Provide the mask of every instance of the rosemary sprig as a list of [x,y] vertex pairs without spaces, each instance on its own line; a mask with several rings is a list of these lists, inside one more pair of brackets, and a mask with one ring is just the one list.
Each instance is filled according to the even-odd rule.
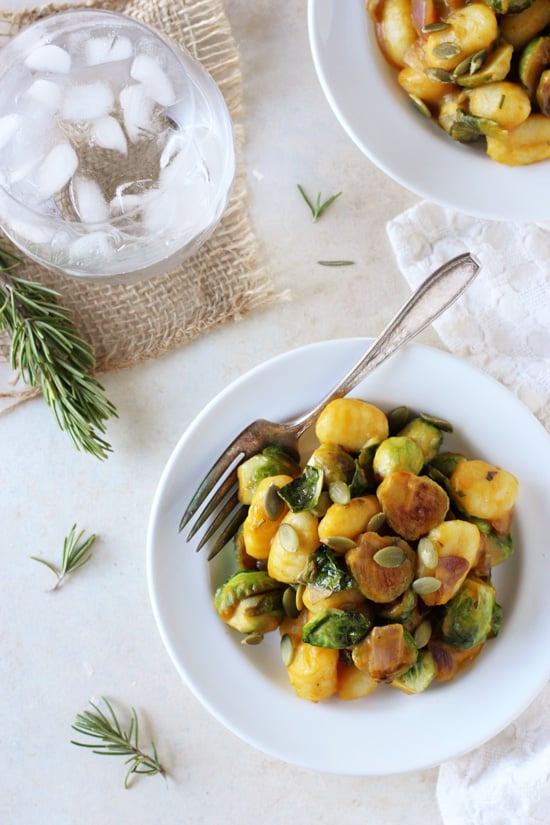
[[139,749],[139,730],[137,713],[132,706],[131,711],[131,720],[127,730],[123,730],[115,712],[112,706],[106,697],[101,697],[107,707],[110,717],[101,711],[97,705],[90,701],[93,711],[86,710],[81,714],[77,714],[76,720],[72,727],[77,732],[99,740],[99,744],[95,743],[85,743],[71,740],[71,743],[83,747],[91,748],[94,753],[102,754],[127,756],[125,764],[129,766],[124,779],[124,787],[128,789],[132,775],[143,774],[152,775],[156,774],[167,775],[160,762],[154,742],[151,742],[152,756]]
[[79,543],[85,531],[76,532],[76,524],[74,523],[69,534],[64,540],[62,558],[60,567],[51,562],[35,556],[31,556],[32,559],[48,567],[56,576],[56,582],[51,589],[55,590],[59,588],[67,577],[86,564],[92,557],[90,549],[97,537],[94,533],[79,545]]
[[10,363],[12,369],[18,370],[24,383],[32,387],[40,386],[46,402],[53,411],[58,426],[67,433],[76,447],[90,453],[100,459],[105,459],[112,448],[101,436],[106,431],[105,420],[117,415],[115,407],[105,396],[103,387],[90,373],[95,364],[93,349],[81,336],[74,326],[67,311],[59,304],[59,293],[41,284],[17,278],[9,272],[18,261],[10,252],[0,249],[0,332],[7,331],[11,334]]
[[302,197],[308,206],[311,212],[313,221],[316,222],[334,201],[342,195],[342,191],[336,194],[331,196],[324,201],[321,201],[321,194],[319,191],[314,205],[305,192],[303,187],[298,183],[297,187]]

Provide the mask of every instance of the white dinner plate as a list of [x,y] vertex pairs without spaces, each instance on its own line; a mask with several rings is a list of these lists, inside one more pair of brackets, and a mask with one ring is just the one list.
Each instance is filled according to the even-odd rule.
[[445,447],[490,461],[517,475],[520,485],[514,531],[517,553],[495,570],[494,581],[505,616],[500,636],[489,641],[475,664],[452,682],[431,685],[423,694],[409,696],[382,685],[369,697],[348,703],[336,698],[314,705],[295,696],[280,658],[278,632],[270,633],[260,646],[243,646],[240,635],[222,623],[212,605],[213,592],[228,573],[219,557],[210,563],[178,534],[179,519],[198,481],[233,437],[253,419],[264,417],[280,422],[308,409],[334,385],[368,347],[369,339],[344,339],[313,344],[275,358],[241,377],[213,399],[183,434],[164,470],[153,503],[148,534],[147,567],[151,602],[162,639],[184,681],[209,711],[234,733],[262,751],[287,762],[323,772],[352,775],[383,775],[427,768],[472,749],[498,733],[522,712],[543,686],[550,673],[550,627],[548,513],[550,497],[550,439],[541,425],[515,397],[489,376],[442,351],[414,344],[391,357],[352,393],[387,410],[402,404],[452,420],[456,431],[445,439]]
[[432,202],[483,218],[525,221],[544,221],[550,219],[550,202],[547,195],[550,161],[519,167],[509,167],[490,160],[482,146],[464,145],[452,140],[435,124],[416,111],[397,82],[397,72],[383,58],[376,40],[373,25],[365,10],[365,0],[308,0],[309,36],[313,60],[321,86],[334,113],[347,133],[368,158],[393,179],[412,192]]

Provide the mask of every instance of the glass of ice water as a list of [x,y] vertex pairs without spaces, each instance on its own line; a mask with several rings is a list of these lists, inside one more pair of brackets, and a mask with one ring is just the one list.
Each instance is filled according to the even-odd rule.
[[98,10],[73,10],[52,15],[28,27],[0,50],[0,227],[24,253],[47,267],[78,277],[134,279],[164,274],[198,249],[217,225],[226,206],[236,168],[232,124],[224,99],[214,81],[199,63],[150,28],[124,15]]

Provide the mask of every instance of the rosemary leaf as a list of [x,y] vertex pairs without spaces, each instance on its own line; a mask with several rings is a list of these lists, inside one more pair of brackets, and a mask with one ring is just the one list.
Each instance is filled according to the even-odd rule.
[[350,266],[355,264],[355,262],[351,260],[319,260],[317,263],[323,266],[336,267],[346,266]]
[[23,280],[14,276],[10,271],[19,260],[5,249],[0,249],[0,332],[5,331],[11,334],[10,363],[12,369],[19,371],[22,381],[31,387],[40,386],[45,401],[51,407],[58,426],[68,434],[76,448],[85,451],[103,461],[113,449],[102,436],[106,431],[106,419],[117,415],[114,405],[106,398],[103,387],[90,373],[95,364],[93,349],[81,336],[74,326],[67,311],[60,305],[58,293],[42,284]]
[[71,740],[72,744],[92,749],[93,753],[108,755],[128,756],[124,764],[129,766],[124,779],[124,787],[129,788],[132,777],[137,774],[150,775],[159,774],[165,776],[166,772],[160,763],[155,743],[151,742],[152,755],[145,752],[139,746],[139,727],[137,713],[132,706],[131,711],[131,716],[128,729],[124,730],[111,704],[106,697],[101,697],[109,712],[109,717],[95,704],[90,700],[92,711],[86,709],[82,714],[78,714],[72,728],[79,733],[101,741],[89,743]]
[[300,184],[296,184],[301,195],[311,212],[313,221],[316,222],[334,201],[342,195],[342,191],[331,196],[324,201],[321,201],[321,193],[319,192],[316,199],[315,205],[311,202],[304,189]]
[[49,568],[56,576],[56,581],[54,585],[51,589],[56,590],[63,584],[65,579],[86,564],[92,557],[90,549],[97,537],[95,534],[90,535],[85,541],[81,542],[84,531],[76,532],[76,524],[74,524],[71,529],[68,535],[64,540],[61,563],[60,567],[51,562],[45,560],[35,556],[31,556],[31,559],[39,562]]

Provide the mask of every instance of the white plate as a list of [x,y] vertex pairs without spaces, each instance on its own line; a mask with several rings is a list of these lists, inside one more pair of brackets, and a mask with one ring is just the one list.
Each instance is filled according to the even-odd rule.
[[365,154],[388,175],[408,189],[427,200],[479,217],[495,219],[526,221],[542,221],[550,219],[550,205],[547,195],[547,182],[550,161],[519,167],[508,167],[491,160],[481,147],[462,145],[452,140],[438,127],[417,112],[397,83],[396,73],[383,58],[376,42],[373,25],[365,10],[365,0],[309,0],[309,35],[314,64],[323,90],[334,113],[348,134]]
[[490,641],[475,665],[452,682],[433,685],[421,695],[409,696],[382,686],[372,696],[351,702],[334,699],[314,705],[296,697],[279,657],[279,633],[270,634],[261,646],[240,645],[240,635],[223,624],[212,607],[213,591],[226,574],[218,559],[208,565],[205,552],[196,553],[178,532],[179,519],[199,479],[232,438],[253,419],[261,417],[284,420],[312,406],[367,349],[368,339],[345,339],[314,344],[282,355],[247,373],[217,396],[185,431],[165,469],[153,503],[148,536],[148,575],[151,602],[161,636],[181,676],[205,707],[235,734],[268,754],[309,769],[347,775],[381,775],[426,768],[467,751],[491,738],[517,717],[542,688],[550,672],[550,600],[548,596],[550,565],[547,510],[550,499],[550,438],[526,408],[496,381],[444,352],[414,344],[393,356],[352,393],[388,410],[401,403],[453,420],[457,431],[446,445],[494,462],[515,474],[521,480],[515,531],[517,553],[494,572],[498,598],[504,609],[504,626],[498,638]]

